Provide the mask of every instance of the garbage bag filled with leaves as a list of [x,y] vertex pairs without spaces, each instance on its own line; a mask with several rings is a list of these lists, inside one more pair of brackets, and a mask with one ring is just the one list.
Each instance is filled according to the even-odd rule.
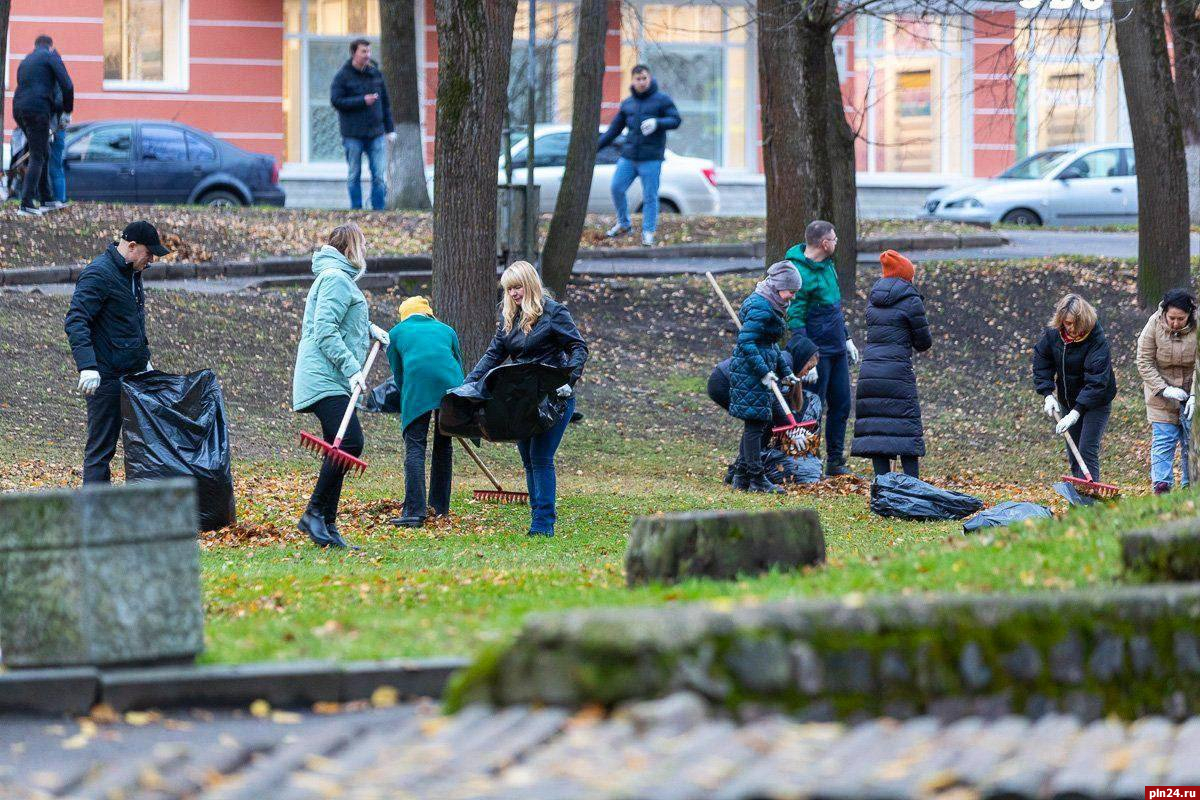
[[983,502],[977,497],[949,490],[940,489],[903,473],[892,472],[877,476],[871,486],[870,510],[881,516],[926,521],[960,519],[970,516],[983,508]]
[[776,448],[768,448],[763,453],[764,476],[770,481],[778,485],[795,484],[815,484],[821,480],[823,467],[820,458],[811,455],[791,456]]
[[200,530],[209,532],[232,524],[236,519],[229,438],[222,392],[215,374],[206,368],[183,376],[154,371],[122,378],[123,437],[126,477],[129,482],[185,476],[196,479]]
[[1046,518],[1053,517],[1050,509],[1044,506],[1029,502],[1005,501],[980,512],[966,521],[963,526],[964,533],[970,533],[986,528],[1007,526],[1027,519]]

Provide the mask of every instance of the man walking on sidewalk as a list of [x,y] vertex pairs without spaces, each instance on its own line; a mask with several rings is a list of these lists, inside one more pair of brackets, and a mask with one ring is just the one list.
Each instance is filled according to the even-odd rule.
[[661,170],[666,148],[666,131],[680,127],[681,118],[671,97],[660,91],[647,66],[639,63],[632,70],[631,95],[623,101],[616,115],[598,141],[598,152],[612,143],[623,131],[627,131],[611,184],[611,191],[618,222],[605,234],[611,238],[627,233],[632,229],[626,193],[636,177],[641,180],[643,203],[642,243],[646,246],[654,245],[659,207],[658,194]]
[[352,209],[362,209],[361,169],[362,157],[366,153],[371,173],[371,204],[373,209],[381,210],[385,207],[386,191],[387,140],[395,136],[390,103],[382,73],[371,59],[371,45],[367,39],[356,39],[349,44],[350,57],[335,75],[331,85],[331,103],[337,111],[348,167],[347,185]]
[[[60,113],[71,114],[74,100],[73,84],[58,53],[54,51],[52,37],[41,35],[36,38],[34,49],[22,62],[17,71],[17,88],[13,97],[14,119],[26,136],[29,157],[21,191],[19,216],[33,216],[58,205],[54,201],[49,181],[49,146],[51,120]],[[56,105],[56,90],[61,92],[61,106]],[[40,209],[34,205],[35,200],[41,204]]]
[[145,220],[127,224],[118,242],[112,243],[84,269],[75,287],[64,325],[79,375],[78,388],[87,401],[87,439],[84,456],[83,483],[110,483],[110,466],[122,428],[121,397],[121,377],[152,369],[145,327],[145,299],[141,272],[157,258],[167,254],[155,227]]

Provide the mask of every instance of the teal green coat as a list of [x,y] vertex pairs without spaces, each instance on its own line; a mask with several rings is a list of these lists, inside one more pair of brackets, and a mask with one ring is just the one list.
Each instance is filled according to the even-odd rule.
[[292,408],[300,412],[325,397],[351,394],[349,379],[364,366],[369,346],[370,326],[367,302],[354,280],[359,270],[338,251],[327,244],[313,254],[312,271],[317,276],[307,296],[301,338],[298,349],[293,379]]
[[414,314],[391,329],[387,354],[401,398],[401,416],[402,428],[406,428],[416,418],[437,408],[447,390],[462,385],[464,376],[460,346],[456,332],[449,326],[424,314]]
[[832,258],[821,261],[813,261],[805,255],[805,245],[801,243],[794,246],[786,252],[785,259],[791,262],[797,268],[802,280],[802,288],[795,295],[788,306],[787,313],[788,327],[793,330],[806,327],[809,309],[822,305],[840,306],[841,296],[837,279],[836,264]]

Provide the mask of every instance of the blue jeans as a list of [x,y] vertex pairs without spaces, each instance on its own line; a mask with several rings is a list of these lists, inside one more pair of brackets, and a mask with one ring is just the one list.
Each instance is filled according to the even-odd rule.
[[48,175],[51,192],[54,199],[60,202],[67,202],[67,193],[64,163],[66,140],[66,130],[53,130],[54,136],[49,148]]
[[565,411],[561,420],[554,428],[518,442],[518,448],[526,474],[527,488],[530,498],[532,516],[530,530],[539,533],[553,533],[556,520],[556,478],[554,457],[575,409],[575,400],[572,396],[567,402]]
[[658,195],[662,160],[635,161],[621,157],[617,163],[611,183],[611,192],[619,224],[624,227],[631,227],[626,193],[636,177],[641,179],[643,193],[643,213],[642,232],[647,233],[655,233],[659,208]]
[[1189,440],[1187,424],[1156,423],[1152,423],[1151,467],[1151,483],[1165,483],[1171,486],[1174,482],[1173,471],[1176,448],[1180,450],[1181,470],[1181,485],[1185,487],[1189,486],[1189,463],[1188,454]]
[[385,208],[386,191],[387,139],[385,134],[372,138],[343,137],[348,169],[347,183],[351,209],[361,209],[363,205],[361,186],[361,169],[362,155],[366,154],[371,174],[371,205],[374,210],[381,210]]

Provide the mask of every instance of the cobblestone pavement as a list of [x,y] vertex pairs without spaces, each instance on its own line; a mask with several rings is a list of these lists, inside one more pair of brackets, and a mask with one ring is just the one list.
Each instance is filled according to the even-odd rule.
[[1083,723],[1070,717],[937,720],[926,716],[905,721],[873,720],[851,725],[803,723],[775,715],[740,724],[709,716],[698,697],[677,694],[664,700],[633,705],[611,714],[516,707],[493,711],[476,706],[446,718],[430,703],[326,715],[271,712],[258,719],[247,714],[129,715],[117,722],[22,720],[0,721],[0,798],[239,799],[268,800],[422,798],[537,798],[652,798],[659,800],[698,798],[938,798],[945,800],[1040,798],[1143,798],[1145,784],[1200,785],[1200,717],[1178,725],[1159,718]]

